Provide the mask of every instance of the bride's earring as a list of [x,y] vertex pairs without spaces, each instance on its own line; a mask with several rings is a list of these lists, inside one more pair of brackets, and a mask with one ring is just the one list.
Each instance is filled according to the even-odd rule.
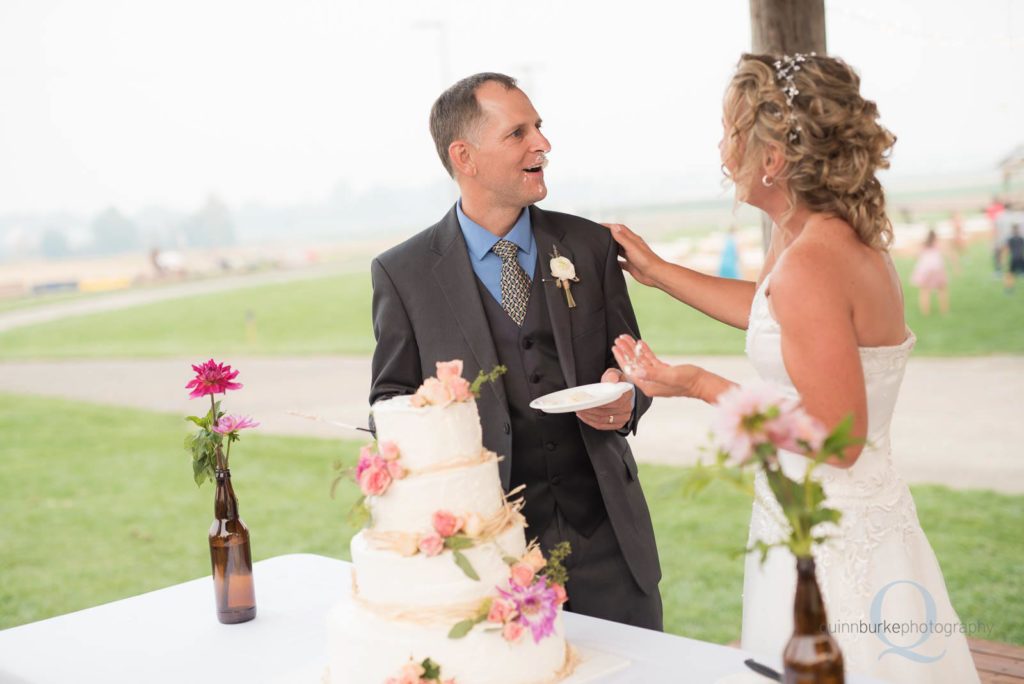
[[761,182],[764,187],[773,187],[774,183],[773,179],[768,175],[766,174],[762,177]]

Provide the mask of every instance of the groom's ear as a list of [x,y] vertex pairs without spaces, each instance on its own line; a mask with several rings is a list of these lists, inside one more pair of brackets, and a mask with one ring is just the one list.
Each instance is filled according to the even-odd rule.
[[475,176],[477,170],[476,165],[472,158],[471,152],[468,144],[464,141],[460,140],[456,140],[449,145],[448,152],[453,168],[458,175],[465,176]]

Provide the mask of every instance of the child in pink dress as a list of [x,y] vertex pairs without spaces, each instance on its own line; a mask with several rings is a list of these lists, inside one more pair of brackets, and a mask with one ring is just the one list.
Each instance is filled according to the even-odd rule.
[[931,293],[936,291],[941,313],[946,314],[949,309],[948,278],[944,256],[938,244],[936,233],[932,228],[928,233],[923,250],[916,263],[911,276],[911,283],[919,289],[919,307],[922,314],[926,316],[930,314],[931,306]]

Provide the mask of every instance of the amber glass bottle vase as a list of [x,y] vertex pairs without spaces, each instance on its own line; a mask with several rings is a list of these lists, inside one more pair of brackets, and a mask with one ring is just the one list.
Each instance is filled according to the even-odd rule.
[[231,483],[230,470],[217,468],[216,473],[216,486],[214,518],[209,531],[209,541],[218,619],[221,623],[231,624],[249,621],[256,617],[256,608],[249,534],[249,530],[239,516],[237,500]]
[[797,558],[798,575],[794,607],[794,631],[783,653],[784,669],[783,683],[788,684],[844,684],[843,658],[837,643],[828,630],[826,611],[816,578],[814,558]]

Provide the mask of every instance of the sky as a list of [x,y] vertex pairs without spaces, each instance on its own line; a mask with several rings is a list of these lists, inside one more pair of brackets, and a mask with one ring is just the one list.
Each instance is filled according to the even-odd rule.
[[[429,106],[445,86],[476,71],[501,71],[516,76],[543,118],[553,147],[548,173],[549,199],[563,191],[614,198],[625,204],[722,196],[718,151],[722,94],[739,54],[750,48],[748,0],[681,1],[619,0],[389,0],[385,3],[332,0],[88,0],[0,0],[0,214],[65,211],[91,214],[112,205],[130,213],[154,206],[192,210],[213,192],[233,207],[252,202],[270,206],[320,202],[339,190],[357,193],[376,187],[423,187],[446,179],[427,130]],[[828,53],[844,58],[862,74],[862,93],[878,102],[883,122],[898,136],[890,179],[990,171],[1024,136],[1024,2],[1016,0],[826,0]]]

